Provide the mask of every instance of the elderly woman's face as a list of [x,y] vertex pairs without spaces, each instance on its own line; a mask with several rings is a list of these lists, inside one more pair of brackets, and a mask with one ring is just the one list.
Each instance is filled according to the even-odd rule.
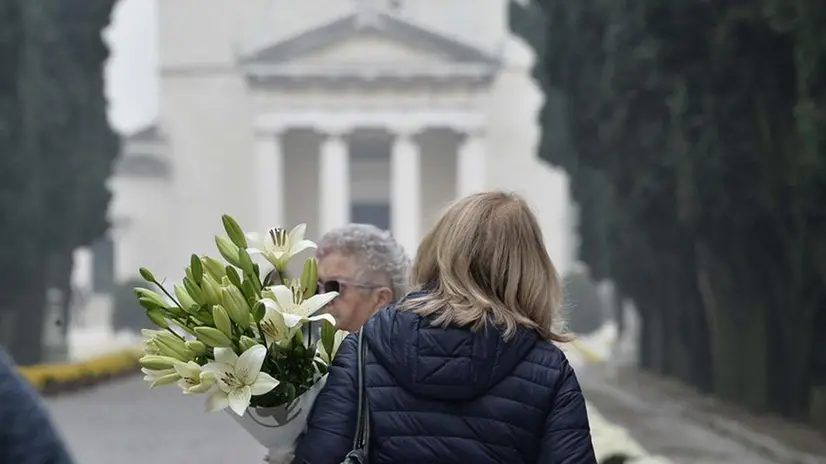
[[363,281],[357,277],[361,275],[357,260],[350,256],[339,253],[331,253],[319,260],[318,271],[320,291],[339,291],[339,296],[332,301],[329,307],[329,312],[336,320],[339,329],[354,332],[358,331],[372,313],[391,302],[392,291],[381,283]]

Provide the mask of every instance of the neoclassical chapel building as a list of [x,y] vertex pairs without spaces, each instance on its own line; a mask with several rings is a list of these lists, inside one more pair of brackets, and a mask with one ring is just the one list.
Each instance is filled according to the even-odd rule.
[[489,188],[511,189],[526,196],[540,216],[550,253],[563,272],[573,257],[572,215],[565,177],[534,155],[539,133],[535,118],[543,98],[529,77],[532,58],[526,48],[508,32],[505,0],[163,0],[158,2],[159,114],[152,124],[124,137],[123,152],[113,179],[112,228],[110,240],[96,248],[94,267],[104,271],[106,258],[116,281],[132,279],[143,265],[170,279],[179,279],[191,253],[214,252],[213,235],[221,231],[220,214],[230,213],[249,231],[307,223],[310,238],[346,222],[369,222],[390,230],[411,253],[444,204],[460,195]]

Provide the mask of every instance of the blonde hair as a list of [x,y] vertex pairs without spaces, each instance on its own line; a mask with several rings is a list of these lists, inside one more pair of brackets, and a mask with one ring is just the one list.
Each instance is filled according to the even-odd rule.
[[450,204],[431,231],[422,240],[413,264],[411,278],[413,286],[429,290],[400,303],[400,310],[411,310],[422,316],[436,315],[433,326],[471,326],[472,331],[483,329],[490,321],[503,331],[503,339],[508,340],[515,335],[519,326],[533,329],[545,340],[563,342],[570,341],[570,337],[554,331],[562,300],[562,286],[556,270],[547,252],[538,222],[525,200],[516,194],[495,191],[475,194],[462,198]]

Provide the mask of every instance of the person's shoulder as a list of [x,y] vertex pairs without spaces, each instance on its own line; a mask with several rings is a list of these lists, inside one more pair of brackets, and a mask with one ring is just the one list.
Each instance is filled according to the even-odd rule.
[[549,370],[554,374],[554,378],[564,377],[570,374],[572,369],[565,353],[557,344],[549,341],[539,340],[525,358],[535,370]]

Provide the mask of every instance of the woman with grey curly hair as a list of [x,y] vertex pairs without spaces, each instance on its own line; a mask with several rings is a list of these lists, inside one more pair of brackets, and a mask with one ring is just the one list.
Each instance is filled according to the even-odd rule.
[[349,224],[329,231],[319,239],[316,255],[319,261],[318,271],[320,291],[339,291],[339,296],[332,301],[328,312],[336,318],[339,329],[354,332],[358,331],[374,312],[390,303],[398,300],[407,293],[410,259],[390,233],[368,224]]

